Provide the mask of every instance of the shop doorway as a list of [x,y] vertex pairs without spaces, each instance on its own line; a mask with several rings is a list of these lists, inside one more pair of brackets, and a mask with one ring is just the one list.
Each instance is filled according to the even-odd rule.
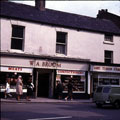
[[37,96],[40,97],[48,97],[49,95],[49,75],[50,77],[49,73],[40,73],[38,76],[38,90],[37,94],[38,92]]

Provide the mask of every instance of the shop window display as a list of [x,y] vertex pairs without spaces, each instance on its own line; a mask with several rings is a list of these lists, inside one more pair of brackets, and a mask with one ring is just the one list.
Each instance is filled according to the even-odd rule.
[[63,91],[65,92],[68,91],[68,87],[67,87],[69,80],[72,80],[73,88],[73,93],[78,92],[84,92],[85,90],[85,77],[83,76],[75,76],[65,75],[61,75],[61,81],[63,85],[64,89]]
[[93,78],[93,82],[94,80],[93,85],[93,91],[95,91],[95,89],[96,89],[98,85],[119,85],[120,84],[119,79],[111,78],[102,78],[96,79],[98,78]]
[[23,92],[26,92],[26,88],[27,80],[29,79],[30,75],[31,74],[25,73],[19,73],[21,74],[17,73],[19,74],[15,73],[10,73],[4,72],[0,72],[1,79],[0,80],[0,92],[4,92],[5,91],[6,83],[6,78],[10,78],[10,91],[14,93],[16,92],[16,83],[18,75],[21,75],[23,79]]
[[109,78],[111,79],[107,78],[102,78],[99,80],[99,84],[102,85],[119,85],[119,79],[115,79]]

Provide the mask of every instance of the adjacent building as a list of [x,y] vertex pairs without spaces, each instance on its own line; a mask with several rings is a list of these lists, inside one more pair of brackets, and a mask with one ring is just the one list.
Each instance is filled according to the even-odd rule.
[[97,18],[102,19],[107,19],[112,21],[112,23],[113,21],[115,25],[116,24],[120,29],[120,16],[114,15],[116,14],[111,13],[106,9],[104,10],[103,8],[101,11],[100,9],[97,15]]
[[119,27],[109,20],[89,17],[48,9],[45,8],[45,0],[41,1],[35,0],[35,7],[11,2],[1,2],[1,14],[1,20],[0,18],[1,26],[1,70],[0,74],[1,78],[0,85],[1,83],[1,93],[5,88],[5,83],[6,77],[11,77],[11,92],[15,92],[15,82],[18,75],[22,75],[23,79],[24,87],[23,89],[26,93],[26,84],[29,77],[32,77],[33,81],[35,85],[34,96],[37,97],[41,97],[56,98],[56,87],[57,81],[61,81],[64,88],[63,92],[63,96],[66,96],[67,92],[67,85],[69,80],[72,79],[73,85],[73,98],[89,98],[92,94],[97,85],[102,84],[120,84],[120,31]]

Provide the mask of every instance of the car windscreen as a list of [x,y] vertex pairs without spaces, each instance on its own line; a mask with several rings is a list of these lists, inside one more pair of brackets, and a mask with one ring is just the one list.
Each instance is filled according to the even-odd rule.
[[104,87],[98,87],[96,91],[96,93],[101,93],[102,92],[102,88]]
[[109,92],[111,88],[109,87],[104,87],[103,92],[104,93],[109,93]]

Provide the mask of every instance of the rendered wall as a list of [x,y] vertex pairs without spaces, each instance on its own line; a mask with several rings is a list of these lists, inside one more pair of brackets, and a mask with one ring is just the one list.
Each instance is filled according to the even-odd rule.
[[[20,21],[15,20],[1,19],[1,51],[8,52],[6,51],[13,52],[21,52],[26,54],[45,55],[55,56],[68,57],[76,58],[89,59],[92,61],[97,62],[104,62],[104,50],[109,50],[113,51],[114,59],[114,63],[119,64],[120,64],[120,36],[114,36],[114,40],[113,45],[107,44],[104,43],[104,34],[90,32],[84,31],[79,31],[71,29],[62,28],[58,27],[50,26],[28,22]],[[24,47],[24,51],[12,50],[10,49],[11,43],[11,35],[12,29],[11,25],[13,24],[16,25],[20,25],[25,26],[25,36]],[[67,56],[56,54],[56,33],[57,31],[66,32],[68,33],[67,40]]]

